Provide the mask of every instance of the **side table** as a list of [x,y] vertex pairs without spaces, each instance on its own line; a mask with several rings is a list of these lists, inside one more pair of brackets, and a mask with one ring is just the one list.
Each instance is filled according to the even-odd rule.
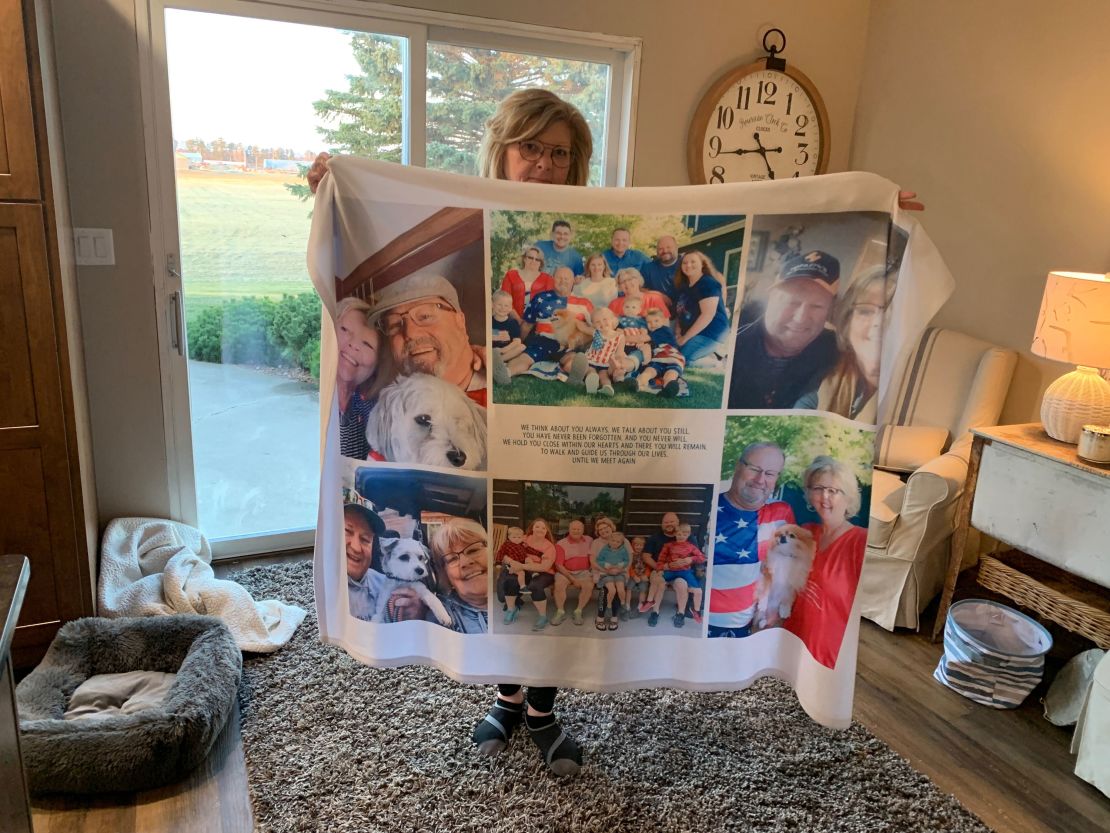
[[946,580],[933,632],[934,642],[943,630],[965,552],[968,533],[972,526],[1030,557],[1023,562],[1078,578],[1074,585],[1082,590],[1062,592],[993,556],[980,557],[979,583],[1094,641],[1099,647],[1110,648],[1110,547],[1110,468],[1092,465],[1078,459],[1075,446],[1050,439],[1039,423],[973,429],[973,441],[965,487],[957,512],[957,526],[953,536]]

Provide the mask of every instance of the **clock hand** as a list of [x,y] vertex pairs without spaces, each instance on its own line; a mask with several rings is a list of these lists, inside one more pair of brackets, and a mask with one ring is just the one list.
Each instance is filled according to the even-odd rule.
[[[753,136],[757,145],[757,151],[763,160],[767,170],[769,179],[774,180],[775,178],[775,174],[773,169],[769,163],[767,156],[768,149],[764,148],[761,143],[759,133],[757,132],[753,134]],[[781,147],[777,149],[781,152]]]

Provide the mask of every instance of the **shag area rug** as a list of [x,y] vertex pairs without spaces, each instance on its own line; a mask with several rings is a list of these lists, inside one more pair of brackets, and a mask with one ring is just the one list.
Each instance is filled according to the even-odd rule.
[[645,690],[605,695],[567,690],[560,693],[556,711],[585,750],[586,764],[575,779],[549,777],[532,742],[521,732],[502,756],[484,760],[471,747],[470,732],[493,696],[493,687],[460,685],[429,668],[373,669],[318,641],[310,563],[250,568],[233,576],[256,598],[279,598],[311,611],[291,641],[274,655],[245,655],[240,697],[243,743],[257,829],[266,833],[293,831],[447,831],[490,831],[494,833],[568,833],[766,831],[865,833],[940,831],[990,833],[980,821],[859,724],[839,733],[817,725],[802,711],[790,686],[763,679],[743,692],[707,694],[667,690]]

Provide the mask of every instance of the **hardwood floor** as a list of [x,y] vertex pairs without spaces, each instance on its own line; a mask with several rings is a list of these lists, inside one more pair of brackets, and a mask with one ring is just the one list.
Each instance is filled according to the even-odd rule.
[[[891,634],[866,621],[862,624],[855,706],[855,717],[945,791],[954,795],[997,833],[1104,833],[1110,829],[1110,798],[1073,775],[1074,760],[1069,752],[1071,730],[1055,727],[1043,718],[1040,702],[1042,686],[1018,710],[996,710],[974,704],[931,679],[943,647],[928,640],[933,619],[926,617],[919,634],[904,632]],[[184,783],[164,789],[87,801],[59,798],[34,801],[35,833],[245,833],[253,828],[237,711],[205,765]],[[1086,646],[1054,631],[1060,645],[1059,657],[1066,658]],[[277,559],[219,566],[218,573]]]

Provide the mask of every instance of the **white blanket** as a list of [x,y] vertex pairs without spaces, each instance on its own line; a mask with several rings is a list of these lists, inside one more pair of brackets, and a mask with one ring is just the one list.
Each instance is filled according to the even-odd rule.
[[218,617],[227,625],[241,650],[264,653],[274,652],[287,642],[306,615],[306,610],[276,600],[254,601],[243,587],[232,581],[216,579],[210,565],[212,554],[207,539],[195,528],[173,521],[145,518],[122,518],[111,521],[102,540],[97,602],[99,615],[111,618],[181,613],[191,613]]

